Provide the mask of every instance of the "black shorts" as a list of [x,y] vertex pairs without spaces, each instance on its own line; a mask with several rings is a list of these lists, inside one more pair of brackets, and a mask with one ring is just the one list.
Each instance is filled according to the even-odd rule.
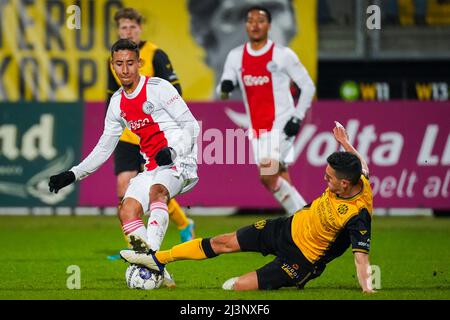
[[142,171],[142,167],[145,162],[140,152],[140,147],[141,146],[122,141],[120,141],[116,147],[114,154],[114,166],[115,176],[122,172],[127,171],[138,171],[138,172]]
[[266,290],[278,289],[282,287],[291,287],[295,286],[302,288],[310,280],[319,276],[325,268],[325,265],[315,265],[309,262],[292,240],[291,231],[292,216],[268,220],[261,220],[252,225],[242,228],[237,231],[237,237],[240,247],[243,252],[259,252],[265,255],[271,254],[276,256],[275,260],[256,270],[259,289]]

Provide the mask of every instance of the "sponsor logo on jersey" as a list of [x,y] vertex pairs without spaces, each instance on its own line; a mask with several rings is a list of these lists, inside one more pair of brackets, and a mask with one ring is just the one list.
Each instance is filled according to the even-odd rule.
[[244,81],[245,86],[261,86],[265,84],[270,82],[270,80],[268,76],[260,76],[244,75],[243,79]]
[[168,106],[175,102],[176,101],[181,98],[181,96],[177,94],[178,95],[176,95],[172,97],[167,101],[166,106]]
[[370,244],[365,242],[361,242],[361,241],[357,243],[359,245],[357,246],[368,248],[370,248]]
[[278,65],[273,61],[269,61],[266,66],[268,71],[274,73],[272,72],[276,72],[278,69]]
[[155,108],[153,104],[151,102],[147,101],[145,101],[142,106],[142,109],[144,113],[149,115],[153,112]]
[[146,126],[150,124],[150,119],[148,118],[144,118],[146,119],[133,120],[129,121],[129,126],[133,132],[134,131],[137,130]]

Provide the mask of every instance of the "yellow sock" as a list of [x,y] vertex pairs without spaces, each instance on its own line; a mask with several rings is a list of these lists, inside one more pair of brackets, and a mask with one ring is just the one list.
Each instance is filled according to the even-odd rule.
[[182,260],[202,260],[207,258],[204,252],[201,244],[202,242],[202,238],[198,238],[193,240],[182,243],[173,247],[169,250],[160,251],[156,252],[155,256],[161,263],[166,264],[173,261]]
[[175,199],[171,199],[169,202],[168,207],[168,211],[170,219],[176,224],[179,230],[183,229],[189,225],[189,221],[187,219],[186,215],[180,206]]

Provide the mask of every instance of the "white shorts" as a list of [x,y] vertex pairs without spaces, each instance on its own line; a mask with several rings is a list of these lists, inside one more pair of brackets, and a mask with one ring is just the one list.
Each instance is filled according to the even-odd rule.
[[131,179],[124,198],[132,198],[141,203],[144,213],[145,213],[149,210],[150,202],[149,194],[151,186],[157,184],[161,184],[168,190],[170,198],[171,198],[189,191],[196,185],[199,180],[195,172],[189,172],[189,174],[184,174],[184,169],[177,170],[169,167],[159,167],[154,170],[141,172],[135,177]]
[[294,151],[293,144],[295,137],[287,138],[285,133],[279,130],[272,130],[272,131],[263,133],[257,138],[251,140],[253,149],[254,158],[257,164],[260,164],[266,162],[265,160],[270,159],[275,160],[282,164],[282,165],[286,166],[294,162]]

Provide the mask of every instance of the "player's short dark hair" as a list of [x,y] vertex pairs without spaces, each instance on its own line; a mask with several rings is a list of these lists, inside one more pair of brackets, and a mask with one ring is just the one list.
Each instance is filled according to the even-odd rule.
[[342,152],[338,151],[331,154],[327,159],[328,164],[335,170],[336,176],[340,179],[344,179],[349,180],[351,184],[355,185],[359,182],[362,171],[362,167],[360,159],[354,154],[349,152]]
[[270,11],[265,7],[256,5],[255,6],[251,6],[251,7],[247,9],[246,14],[246,20],[248,15],[251,11],[257,10],[258,11],[263,11],[266,15],[268,19],[268,21],[270,24],[272,19]]
[[133,51],[135,52],[137,57],[139,58],[139,47],[136,43],[129,39],[120,39],[114,43],[111,48],[111,59],[113,56],[114,52],[116,52],[120,50],[126,50]]
[[143,17],[136,9],[128,7],[125,8],[121,8],[119,11],[118,10],[114,16],[114,19],[118,27],[119,25],[119,20],[122,19],[128,19],[136,21],[140,26],[144,21]]

